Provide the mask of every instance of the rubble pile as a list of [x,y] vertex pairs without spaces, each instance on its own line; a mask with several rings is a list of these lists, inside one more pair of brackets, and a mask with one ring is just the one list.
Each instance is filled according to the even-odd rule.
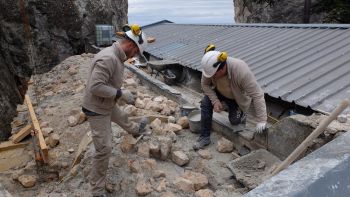
[[[151,123],[147,125],[145,135],[136,138],[129,134],[114,123],[112,123],[113,135],[113,149],[108,171],[106,189],[113,196],[204,196],[221,196],[215,194],[216,190],[223,195],[228,194],[235,188],[240,189],[240,185],[230,178],[230,172],[223,163],[229,161],[234,157],[229,153],[220,153],[215,150],[215,146],[197,153],[192,150],[192,145],[196,140],[197,136],[189,131],[189,122],[187,117],[181,117],[177,103],[161,95],[157,95],[141,84],[137,78],[130,72],[125,70],[123,89],[131,92],[134,96],[133,102],[117,102],[121,109],[133,120],[143,116],[149,117]],[[38,175],[33,150],[31,144],[26,146],[25,151],[30,157],[24,164],[15,166],[0,174],[8,174],[12,176],[1,176],[1,181],[6,189],[11,193],[39,196],[57,195],[70,196],[90,196],[88,178],[91,168],[91,160],[94,150],[87,118],[81,110],[81,103],[87,75],[87,70],[93,54],[83,54],[79,56],[74,56],[67,59],[47,73],[34,76],[28,93],[32,100],[46,143],[49,148],[49,162],[47,166],[38,166],[44,173]],[[18,110],[18,115],[13,122],[13,134],[31,122],[25,105],[19,105]],[[213,139],[222,138],[213,133]],[[210,185],[212,179],[215,186]],[[28,138],[24,141],[32,142]],[[247,190],[242,190],[243,194]]]

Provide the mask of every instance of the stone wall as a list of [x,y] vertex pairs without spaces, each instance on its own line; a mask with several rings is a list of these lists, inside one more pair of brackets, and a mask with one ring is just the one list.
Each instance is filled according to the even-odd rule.
[[[235,14],[235,22],[240,23],[303,23],[304,9],[304,0],[278,0],[275,4],[271,6],[267,3],[255,3],[254,1],[246,0],[233,0],[234,4]],[[310,16],[310,23],[322,23],[326,17],[326,13],[316,13],[312,12]],[[311,2],[311,7],[316,4],[320,0],[315,0]]]

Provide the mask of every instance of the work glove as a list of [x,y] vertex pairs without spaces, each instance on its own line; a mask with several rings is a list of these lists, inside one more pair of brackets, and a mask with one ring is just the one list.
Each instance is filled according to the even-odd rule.
[[256,133],[260,134],[261,133],[266,129],[267,123],[265,122],[259,122],[261,123],[257,123],[255,131],[256,131]]
[[128,90],[122,90],[122,94],[120,98],[118,99],[122,101],[123,101],[128,104],[134,104],[135,102],[135,98],[133,94]]

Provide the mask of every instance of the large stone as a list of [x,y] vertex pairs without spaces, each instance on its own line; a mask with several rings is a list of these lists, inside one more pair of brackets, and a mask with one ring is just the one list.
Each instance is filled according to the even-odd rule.
[[194,185],[192,181],[189,180],[182,177],[177,177],[173,183],[177,189],[181,190],[185,192],[192,193],[196,190],[194,190]]
[[152,130],[155,135],[163,135],[165,134],[165,130],[162,127],[162,123],[160,119],[156,118],[155,120],[151,122],[150,126]]
[[153,173],[153,177],[156,178],[162,177],[166,177],[166,175],[164,171],[160,170],[154,170]]
[[78,124],[78,122],[77,118],[76,118],[73,116],[69,116],[67,122],[68,120],[68,125],[71,127],[73,127]]
[[171,123],[167,123],[164,129],[169,132],[175,132],[173,133],[177,134],[182,130],[182,126],[181,126],[177,124]]
[[54,147],[58,144],[60,139],[59,135],[54,133],[55,134],[51,134],[48,138],[48,144],[50,147]]
[[182,166],[188,163],[189,162],[189,158],[188,157],[184,152],[180,151],[176,151],[172,152],[172,161],[176,164],[180,166]]
[[199,189],[196,193],[195,191],[195,197],[214,197],[214,195],[213,191],[212,191],[209,189],[204,189],[200,190]]
[[130,171],[134,173],[139,173],[141,170],[141,166],[138,160],[129,160],[127,163],[128,166]]
[[156,169],[157,168],[157,164],[156,160],[152,159],[145,159],[142,164],[142,168],[148,170],[148,171],[152,171]]
[[150,148],[148,143],[146,142],[142,142],[144,143],[140,143],[138,146],[138,150],[137,155],[138,155],[142,157],[149,158],[150,156]]
[[151,110],[155,112],[160,112],[162,109],[162,105],[159,104],[159,103],[151,101],[149,101],[146,105],[145,109],[147,110]]
[[153,140],[149,142],[149,147],[150,153],[152,156],[152,157],[156,158],[160,158],[160,145],[158,141],[157,140]]
[[165,103],[169,106],[173,108],[177,108],[178,104],[175,102],[171,100],[167,100]]
[[128,134],[123,136],[121,142],[120,147],[122,151],[122,152],[127,153],[133,150],[134,147],[136,143],[136,140],[132,135]]
[[166,179],[161,179],[157,188],[156,187],[156,191],[161,192],[166,191],[166,188],[167,184]]
[[163,115],[168,116],[169,116],[173,113],[170,107],[165,104],[162,104],[161,107],[162,109],[160,113]]
[[53,132],[53,128],[49,127],[45,128],[42,128],[41,130],[44,137],[48,137],[50,133],[51,134]]
[[168,157],[172,147],[172,140],[170,138],[166,137],[159,137],[160,147],[160,154],[161,152],[160,159],[162,160],[166,160]]
[[227,139],[223,137],[217,142],[217,147],[216,147],[218,152],[224,153],[228,153],[233,151],[234,145],[232,142]]
[[212,158],[212,156],[210,152],[208,152],[210,151],[206,149],[202,149],[196,152],[201,156],[199,157],[202,157],[203,159],[207,159],[208,160]]
[[184,178],[190,180],[193,184],[196,191],[201,189],[207,186],[208,184],[208,178],[204,175],[203,174],[191,171],[187,171],[181,176]]
[[146,108],[145,107],[145,105],[144,101],[139,98],[137,98],[135,102],[135,107],[142,109]]
[[185,129],[189,128],[189,121],[187,116],[183,116],[185,117],[180,117],[177,122],[178,125],[181,125],[182,128]]
[[165,101],[165,103],[167,99],[165,97],[161,96],[156,96],[158,97],[154,97],[153,100],[154,102],[161,103]]
[[28,188],[32,187],[36,184],[37,178],[36,176],[32,175],[22,175],[18,177],[18,181],[22,184],[23,187]]
[[139,196],[144,196],[152,192],[153,190],[151,184],[147,181],[142,178],[140,178],[137,183],[135,188],[136,192]]
[[175,117],[171,116],[169,116],[168,119],[168,123],[175,123],[176,121]]

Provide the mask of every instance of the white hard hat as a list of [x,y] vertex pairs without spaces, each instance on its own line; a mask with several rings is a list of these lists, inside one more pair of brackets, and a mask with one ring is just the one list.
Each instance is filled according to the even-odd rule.
[[131,25],[130,28],[130,30],[125,32],[125,34],[127,37],[128,38],[135,42],[139,49],[141,56],[142,54],[146,48],[147,44],[147,38],[145,34],[142,31],[139,25]]
[[220,66],[220,63],[224,63],[225,62],[227,58],[227,53],[225,52],[213,51],[209,51],[207,52],[206,52],[201,61],[203,75],[208,78],[211,78],[216,72]]

